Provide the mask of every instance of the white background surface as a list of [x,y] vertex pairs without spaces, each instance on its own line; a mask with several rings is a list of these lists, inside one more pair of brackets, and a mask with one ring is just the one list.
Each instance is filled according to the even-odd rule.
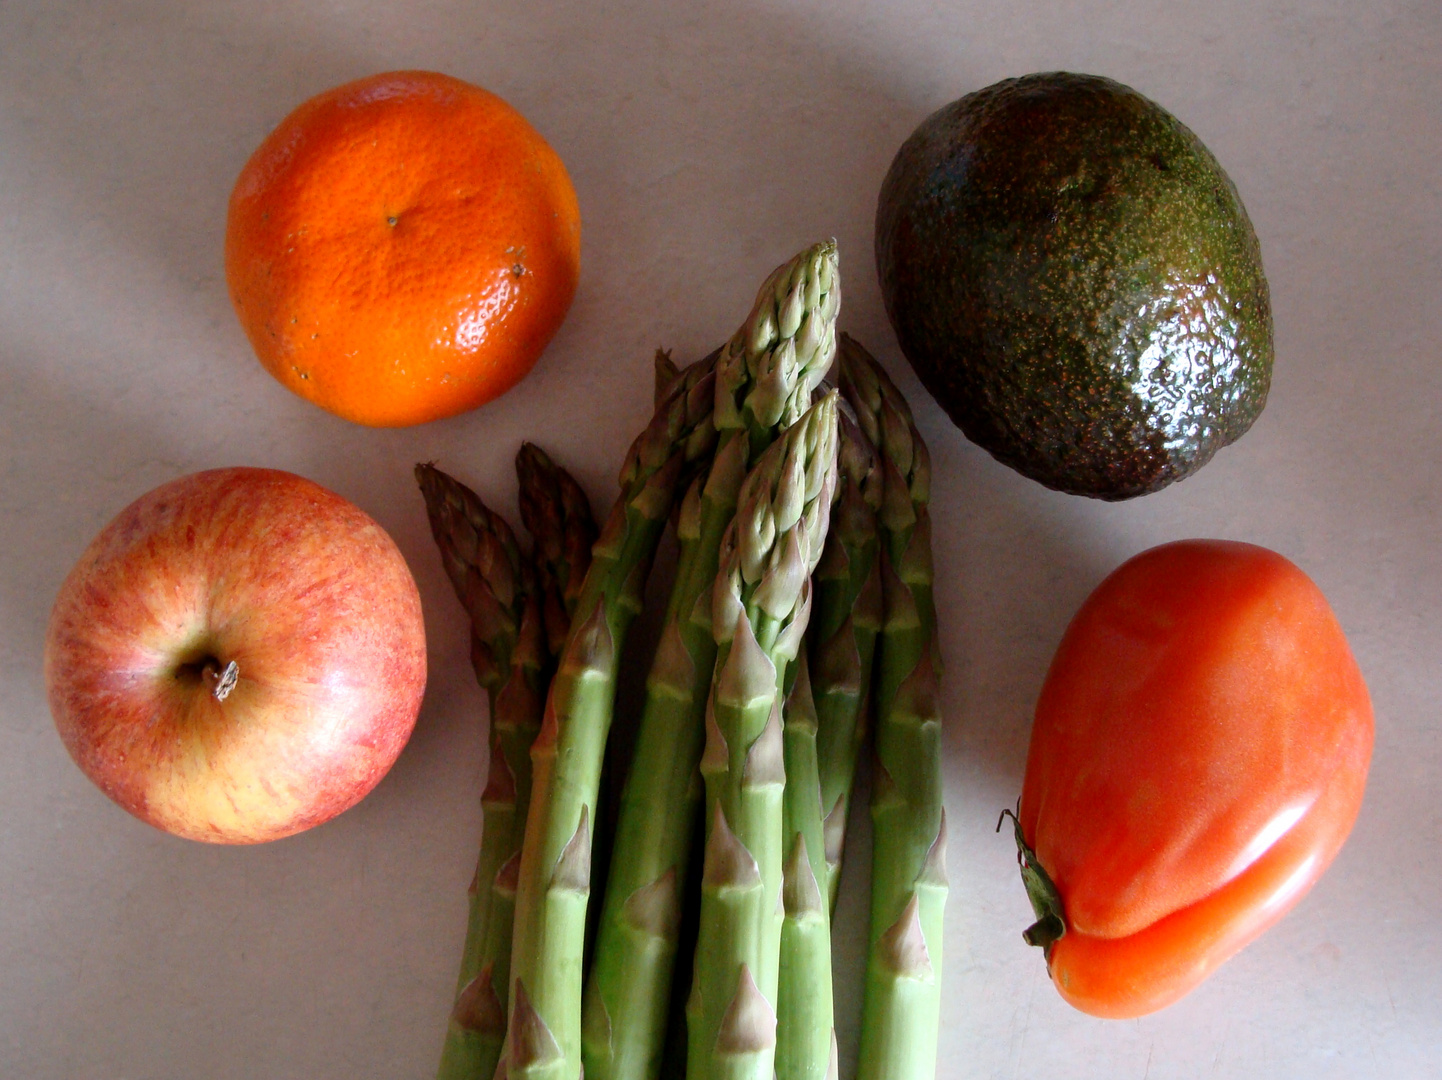
[[[433,1072],[450,1000],[478,831],[484,706],[466,662],[465,625],[433,550],[410,465],[433,457],[514,516],[513,452],[529,437],[574,469],[603,514],[623,451],[650,411],[651,350],[661,343],[692,359],[729,335],[769,268],[816,237],[839,237],[845,274],[842,324],[878,352],[910,396],[933,452],[939,612],[944,624],[947,800],[951,875],[940,1077],[1428,1077],[1442,1057],[1439,687],[1442,593],[1437,440],[1442,329],[1442,7],[1434,0],[1107,3],[725,0],[716,3],[318,2],[0,0],[0,1074],[8,1078],[405,1078]],[[881,310],[870,250],[875,194],[896,146],[933,108],[1002,77],[1059,68],[1111,75],[1161,102],[1204,138],[1237,183],[1259,234],[1275,307],[1277,360],[1270,404],[1250,434],[1181,486],[1126,505],[1107,505],[1051,493],[997,465],[958,433],[911,378]],[[1106,572],[1136,550],[1182,536],[1237,537],[1274,547],[1298,562],[1328,593],[1374,693],[1378,736],[1367,799],[1351,840],[1328,875],[1287,919],[1179,1005],[1139,1022],[1097,1022],[1064,1006],[1018,933],[1030,918],[1009,838],[991,829],[1019,789],[1033,697],[1069,614]],[[413,566],[426,606],[432,676],[416,734],[391,775],[355,811],[300,837],[253,849],[218,849],[165,837],[113,807],[68,760],[49,719],[39,672],[44,628],[55,590],[90,537],[131,498],[183,472],[237,463],[290,468],[350,497],[390,529]],[[532,377],[504,399],[465,417],[399,432],[358,429],[290,396],[255,363],[230,308],[220,265],[229,186],[254,146],[299,101],[340,81],[400,66],[437,68],[498,91],[531,119],[569,164],[585,219],[582,286],[569,319]],[[853,862],[840,922],[842,1057],[854,1055],[863,895]]]

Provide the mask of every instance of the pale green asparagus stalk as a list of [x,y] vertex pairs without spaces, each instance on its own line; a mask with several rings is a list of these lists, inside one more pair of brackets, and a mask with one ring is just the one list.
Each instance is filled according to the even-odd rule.
[[487,1077],[493,1071],[505,1030],[505,1010],[497,991],[506,985],[495,969],[496,951],[486,931],[498,916],[496,881],[519,845],[518,815],[529,787],[528,741],[539,727],[544,674],[549,662],[542,625],[541,604],[532,565],[523,557],[508,523],[484,505],[476,494],[432,465],[417,465],[416,473],[445,570],[471,619],[473,667],[489,698],[491,722],[491,762],[483,799],[483,840],[470,892],[467,932],[457,990],[438,1070],[439,1080]]
[[823,830],[822,797],[817,758],[818,721],[805,648],[795,664],[796,678],[786,704],[784,723],[785,785],[783,811],[786,858],[783,871],[783,921],[779,962],[775,1070],[776,1080],[835,1080],[838,1066],[833,1014],[830,919],[822,885],[826,876],[826,857]]
[[[702,786],[697,769],[705,739],[704,713],[716,655],[709,606],[724,531],[734,517],[740,488],[752,461],[801,415],[833,359],[839,284],[834,241],[809,248],[773,272],[760,289],[750,315],[719,356],[716,389],[717,453],[707,475],[691,486],[676,523],[680,545],[676,579],[667,606],[660,643],[650,671],[633,760],[623,794],[598,938],[584,1005],[583,1055],[587,1076],[595,1080],[654,1080],[660,1073],[682,901]],[[657,354],[657,384],[673,376]]]
[[825,888],[830,912],[835,910],[851,795],[860,749],[866,738],[875,644],[883,616],[876,513],[881,503],[883,477],[871,443],[855,420],[844,411],[840,428],[839,491],[825,550],[814,577],[815,596],[812,625],[808,635],[811,681],[818,721],[817,751],[825,845]]
[[929,457],[903,398],[873,358],[844,334],[839,348],[841,387],[880,454],[884,479],[881,512],[883,618],[873,699],[876,710],[876,774],[871,808],[874,834],[870,931],[858,1080],[928,1080],[935,1075],[942,968],[942,935],[947,888],[938,693],[939,657],[937,653],[928,503],[930,475]]
[[[491,901],[487,917],[481,971],[490,971],[488,1010],[502,1010],[500,1027],[487,1032],[483,1055],[466,1075],[483,1080],[493,1077],[505,1034],[504,1005],[495,992],[508,986],[513,932],[513,915],[520,854],[532,784],[530,752],[540,727],[546,693],[553,670],[550,660],[558,654],[579,597],[580,584],[590,563],[596,528],[587,498],[577,483],[533,444],[524,444],[516,459],[522,518],[534,539],[535,601],[523,622],[522,643],[534,639],[533,651],[545,640],[547,663],[544,679],[526,683],[524,697],[499,710],[494,725],[498,733],[501,763],[514,779],[516,811],[505,858],[491,883]],[[544,621],[544,639],[539,630],[526,632]]]
[[688,1080],[772,1080],[776,1037],[776,1002],[782,911],[784,752],[779,698],[787,667],[801,649],[810,606],[810,577],[823,548],[835,483],[837,397],[834,391],[821,399],[760,458],[741,488],[736,518],[725,533],[711,607],[717,657],[706,718],[706,740],[700,768],[705,781],[707,824],[696,969],[688,1010]]
[[[564,645],[597,534],[585,494],[569,474],[553,465],[543,452],[533,445],[525,442],[517,456],[516,465],[520,486],[520,515],[536,541],[537,569],[548,643],[553,655],[559,655]],[[503,924],[493,926],[489,933],[504,936],[504,951],[509,959],[513,923],[509,919]],[[605,837],[605,815],[599,811],[592,837]],[[514,909],[514,876],[505,902]],[[497,970],[497,985],[506,986],[500,975],[509,973],[509,963],[504,972]],[[524,817],[519,822],[524,833]],[[584,507],[584,516],[576,511]],[[587,940],[592,934],[588,925]]]
[[646,576],[672,504],[691,470],[714,451],[714,365],[696,364],[674,383],[650,424],[633,445],[620,474],[621,495],[597,540],[546,706],[542,729],[532,749],[533,788],[517,882],[506,1049],[497,1076],[575,1080],[581,1072],[580,1041],[585,916],[590,884],[591,838],[604,748],[613,711],[616,667],[627,631],[641,604]]

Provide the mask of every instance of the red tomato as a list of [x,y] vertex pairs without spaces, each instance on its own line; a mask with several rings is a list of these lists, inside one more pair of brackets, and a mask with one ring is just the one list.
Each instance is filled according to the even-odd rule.
[[1067,1002],[1092,1015],[1121,1018],[1143,1015],[1176,1001],[1283,915],[1312,885],[1339,851],[1360,808],[1373,739],[1373,716],[1366,687],[1340,627],[1318,587],[1292,563],[1271,551],[1244,543],[1190,540],[1157,547],[1128,561],[1102,583],[1074,617],[1052,662],[1038,702],[1017,822],[1026,878],[1041,920],[1050,883],[1064,933],[1047,947],[1050,976]]

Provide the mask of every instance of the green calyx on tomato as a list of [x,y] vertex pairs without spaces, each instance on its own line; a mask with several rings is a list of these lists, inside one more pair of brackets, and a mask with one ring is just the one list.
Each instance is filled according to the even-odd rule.
[[1134,1017],[1162,1008],[1186,994],[1299,901],[1340,850],[1360,807],[1372,747],[1373,717],[1367,689],[1342,631],[1317,585],[1284,557],[1251,544],[1191,539],[1150,549],[1119,567],[1086,600],[1064,634],[1039,696],[1016,825],[1022,874],[1038,920],[1027,934],[1045,949],[1051,978],[1066,1001],[1095,1016]]
[[1023,940],[1029,945],[1042,948],[1046,959],[1050,960],[1052,944],[1066,934],[1065,912],[1060,897],[1052,880],[1036,858],[1035,853],[1025,840],[1020,821],[1012,810],[1004,809],[999,817],[996,831],[1000,832],[1001,824],[1008,815],[1013,819],[1018,861],[1023,882],[1037,920],[1023,932]]

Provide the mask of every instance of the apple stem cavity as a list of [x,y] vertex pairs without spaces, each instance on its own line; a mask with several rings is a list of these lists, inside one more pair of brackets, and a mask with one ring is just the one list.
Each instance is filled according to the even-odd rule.
[[223,702],[235,687],[238,681],[238,663],[232,659],[220,673],[215,686],[212,692],[215,699],[219,702]]

